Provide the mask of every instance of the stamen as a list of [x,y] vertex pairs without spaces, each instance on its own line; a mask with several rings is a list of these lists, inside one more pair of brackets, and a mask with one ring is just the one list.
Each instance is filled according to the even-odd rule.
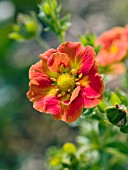
[[72,89],[68,89],[68,92],[72,91],[70,90]]
[[63,74],[64,69],[64,65],[62,63],[59,70],[61,74],[62,72]]
[[73,69],[69,72],[73,75],[75,75],[77,73],[76,69]]
[[78,75],[79,79],[81,78],[83,74],[81,74],[83,73],[79,74],[79,77]]
[[60,93],[56,96],[61,97],[63,96],[62,93]]
[[56,81],[58,80],[54,78],[50,78],[51,80],[55,82]]
[[75,83],[77,87],[78,86],[81,84],[78,82]]
[[56,93],[60,92],[60,91],[57,87],[56,92]]

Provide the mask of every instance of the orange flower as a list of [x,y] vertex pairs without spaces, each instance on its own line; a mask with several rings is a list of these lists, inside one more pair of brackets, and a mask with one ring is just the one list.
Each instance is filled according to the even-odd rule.
[[116,62],[118,62],[125,58],[127,54],[128,50],[128,26],[124,27],[126,28],[120,27],[116,27],[110,30],[103,33],[96,41],[96,45],[101,45],[101,49],[98,54],[96,58],[97,62],[102,66],[107,66]]
[[95,53],[92,47],[88,46],[84,47],[78,42],[65,42],[59,46],[57,50],[51,49],[40,55],[41,60],[30,68],[29,74],[30,82],[30,89],[27,94],[27,97],[34,103],[33,106],[38,111],[51,114],[53,118],[65,121],[69,123],[73,122],[79,118],[82,113],[83,107],[87,108],[91,108],[99,104],[103,97],[104,85],[101,76],[98,71],[98,67],[96,62],[94,59]]

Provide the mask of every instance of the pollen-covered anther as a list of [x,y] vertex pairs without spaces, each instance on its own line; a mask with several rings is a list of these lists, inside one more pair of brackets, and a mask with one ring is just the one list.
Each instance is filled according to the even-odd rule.
[[61,97],[64,95],[61,93],[60,93],[56,96]]
[[54,82],[58,81],[56,80],[58,79],[52,78],[50,79]]
[[56,92],[57,93],[61,92],[60,91],[57,87]]
[[82,73],[78,75],[78,78],[74,79],[77,81],[82,78],[83,74]]
[[82,74],[83,73],[79,74],[79,77],[78,75],[79,79],[84,75]]
[[75,69],[73,69],[69,72],[73,75],[75,75],[77,72],[77,70]]
[[72,89],[68,89],[68,92],[72,91],[70,90]]
[[78,86],[81,84],[78,82],[75,83],[77,87]]

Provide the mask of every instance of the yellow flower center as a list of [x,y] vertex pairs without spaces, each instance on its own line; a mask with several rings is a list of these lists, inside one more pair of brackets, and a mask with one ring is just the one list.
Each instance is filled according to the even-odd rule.
[[112,45],[109,50],[110,52],[114,54],[117,53],[118,49],[117,46],[113,45]]
[[70,89],[71,91],[75,86],[75,81],[74,76],[67,73],[63,73],[65,74],[60,75],[57,80],[57,85],[60,90],[66,92]]

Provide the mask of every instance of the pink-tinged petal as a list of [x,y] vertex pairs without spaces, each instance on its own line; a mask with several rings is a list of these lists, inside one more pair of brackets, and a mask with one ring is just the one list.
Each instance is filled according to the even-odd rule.
[[78,42],[66,42],[62,44],[58,47],[58,48],[57,50],[62,53],[68,54],[67,55],[69,58],[69,66],[70,70],[74,69],[79,70],[81,63],[81,54],[82,54],[84,50],[84,46],[83,46]]
[[103,96],[102,94],[99,98],[94,98],[90,99],[92,98],[86,98],[82,93],[84,102],[84,108],[92,108],[98,105],[99,103],[100,105],[101,100],[102,102]]
[[38,77],[36,78],[31,80],[29,84],[30,88],[30,89],[27,94],[27,96],[30,100],[31,101],[37,101],[41,99],[43,97],[47,95],[55,95],[56,91],[55,87],[51,85],[51,80],[48,79],[43,77]]
[[128,46],[128,33],[126,37],[126,33],[125,35],[126,26],[125,28],[121,27],[116,27],[112,29],[103,33],[96,41],[96,45],[101,45],[102,47],[99,52],[96,58],[97,62],[102,66],[107,66],[116,62],[118,62],[125,58],[127,54]]
[[61,114],[61,110],[60,101],[57,97],[53,97],[49,96],[47,98],[47,96],[43,98],[37,102],[34,102],[34,103],[33,107],[37,110],[41,112],[48,113],[48,114],[57,115]]
[[95,53],[94,49],[90,46],[86,46],[84,51],[82,55],[81,56],[81,66],[79,72],[78,70],[79,75],[80,73],[87,74],[90,70],[92,67],[94,62],[94,58],[96,54]]
[[125,74],[126,72],[126,67],[124,63],[115,63],[117,64],[112,64],[110,67],[110,72],[107,73],[110,74],[114,77],[117,77]]
[[116,62],[118,62],[122,60],[122,59],[126,57],[126,54],[127,52],[125,43],[124,43],[119,40],[115,40],[114,39],[113,44],[112,43],[109,50],[101,49],[96,58],[96,61],[102,66],[107,66]]
[[43,77],[37,77],[33,79],[32,79],[29,84],[29,86],[34,85],[35,85],[41,88],[47,87],[51,85],[52,81],[50,79]]
[[[92,68],[88,74],[88,80],[86,81],[90,82],[86,85],[84,86],[83,87],[81,83],[81,89],[84,96],[88,98],[96,98],[100,97],[103,93],[104,89],[104,84],[101,76],[98,72],[98,67],[96,62],[95,62]],[[84,80],[84,75],[81,80],[81,82],[83,78]]]
[[72,101],[70,105],[66,106],[62,106],[62,110],[63,109],[61,114],[59,115],[52,115],[53,118],[58,120],[62,120],[68,123],[71,123],[75,121],[80,117],[82,113],[83,103],[83,99],[81,95],[80,95],[76,98],[74,98],[76,99]]
[[111,55],[111,58],[110,55],[106,50],[102,49],[102,51],[101,49],[96,58],[97,63],[99,63],[99,65],[104,66],[106,66],[112,63],[113,63],[113,59]]
[[120,39],[122,35],[123,31],[123,28],[121,27],[116,27],[112,29],[107,31],[102,34],[101,35],[98,39],[97,37],[96,44],[97,45],[101,45],[104,47],[102,48],[109,49],[110,46],[113,41],[113,40],[118,39]]
[[48,60],[48,67],[51,71],[55,72],[59,72],[59,69],[62,64],[63,64],[64,68],[65,67],[67,66],[69,62],[69,58],[68,58],[67,54],[58,52],[54,53],[53,53]]
[[49,76],[50,77],[52,77],[57,78],[58,76],[59,75],[55,72],[51,71],[48,67],[48,60],[52,54],[56,53],[58,51],[54,49],[51,49],[42,54],[40,54],[40,57],[42,61],[42,66],[43,72]]
[[30,80],[36,77],[48,77],[43,71],[42,66],[42,62],[40,59],[40,61],[33,65],[31,67],[29,71],[29,78]]

